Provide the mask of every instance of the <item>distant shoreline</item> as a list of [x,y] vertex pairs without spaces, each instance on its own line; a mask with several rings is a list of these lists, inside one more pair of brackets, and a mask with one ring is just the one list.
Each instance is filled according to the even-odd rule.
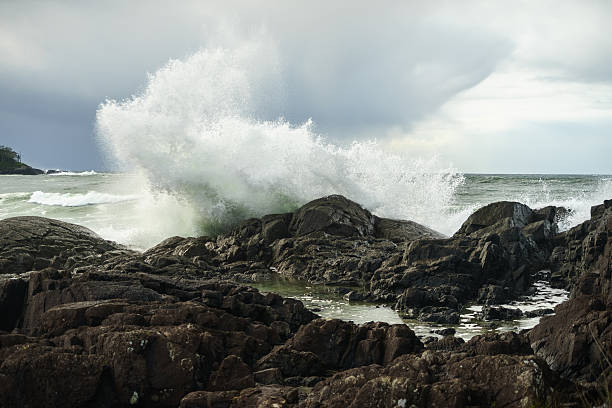
[[23,167],[16,168],[14,169],[6,170],[2,170],[0,171],[0,175],[39,175],[46,174],[46,172],[42,170],[26,166]]

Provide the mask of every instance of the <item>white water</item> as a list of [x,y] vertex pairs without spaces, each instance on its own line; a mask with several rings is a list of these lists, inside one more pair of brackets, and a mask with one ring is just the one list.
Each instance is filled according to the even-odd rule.
[[559,177],[509,176],[503,179],[485,176],[473,183],[466,183],[464,176],[433,159],[415,159],[385,152],[373,141],[336,145],[314,131],[313,121],[295,125],[281,118],[270,121],[260,120],[258,102],[274,100],[275,91],[264,85],[280,78],[276,57],[270,50],[253,43],[233,50],[221,49],[201,51],[182,61],[173,60],[149,78],[144,90],[127,100],[104,102],[96,113],[99,140],[120,167],[138,173],[138,182],[131,188],[146,199],[148,213],[138,213],[139,225],[147,227],[159,221],[159,215],[171,215],[185,225],[185,217],[192,223],[188,229],[168,223],[165,236],[178,233],[216,233],[245,218],[292,210],[313,199],[330,194],[342,194],[366,207],[377,215],[416,221],[448,235],[452,235],[477,207],[499,200],[521,201],[535,208],[551,205],[563,206],[574,210],[561,226],[566,229],[589,218],[590,207],[612,197],[612,182],[610,177],[576,179]]
[[571,210],[571,212],[565,219],[561,220],[559,226],[561,230],[566,230],[590,219],[590,212],[591,206],[600,204],[604,201],[612,198],[612,177],[602,177],[597,182],[594,191],[585,190],[560,197],[552,191],[552,183],[541,179],[539,181],[541,189],[539,194],[531,194],[524,193],[518,196],[516,201],[522,202],[533,208],[540,208],[546,206],[554,206],[563,207]]
[[27,202],[37,204],[54,206],[73,207],[101,204],[118,203],[118,202],[134,200],[140,198],[136,195],[130,196],[116,195],[91,191],[84,194],[58,193],[47,193],[40,191],[34,191]]
[[381,216],[410,219],[430,226],[451,234],[455,225],[444,224],[446,211],[463,177],[453,170],[445,168],[434,160],[414,160],[385,152],[374,142],[354,142],[346,146],[333,144],[314,132],[312,122],[291,124],[281,118],[271,121],[257,120],[253,100],[267,97],[257,82],[261,77],[259,61],[260,48],[251,45],[235,50],[207,50],[199,52],[183,61],[173,61],[150,77],[144,92],[124,101],[108,101],[101,106],[97,115],[97,126],[100,139],[116,160],[143,175],[147,190],[171,196],[196,213],[202,232],[214,232],[247,217],[287,211],[318,197],[336,193],[345,195]]
[[77,172],[64,171],[60,171],[56,173],[48,174],[51,176],[89,176],[98,174],[96,171],[92,170],[89,171]]

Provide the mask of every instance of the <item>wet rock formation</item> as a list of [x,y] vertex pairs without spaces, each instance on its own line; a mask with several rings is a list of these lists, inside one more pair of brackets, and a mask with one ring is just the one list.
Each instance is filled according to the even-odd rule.
[[612,200],[607,200],[602,204],[591,208],[591,219],[576,227],[559,235],[555,240],[556,245],[551,256],[552,274],[572,288],[570,299],[555,308],[555,315],[544,317],[529,335],[533,349],[555,370],[565,377],[573,380],[592,384],[601,391],[602,385],[609,390],[612,383]]
[[[519,203],[495,203],[476,211],[453,237],[447,238],[417,223],[379,218],[342,196],[331,196],[311,202],[295,212],[248,220],[231,232],[217,237],[170,238],[142,254],[102,239],[88,229],[63,222],[34,217],[0,220],[0,407],[236,407],[255,406],[304,407],[376,406],[387,407],[540,406],[600,404],[609,397],[612,348],[612,200],[593,208],[591,221],[559,234],[555,223],[564,210],[552,207],[535,211]],[[345,293],[354,299],[393,302],[399,310],[424,320],[453,324],[464,302],[481,301],[485,319],[514,318],[517,312],[496,306],[528,290],[536,270],[548,267],[558,284],[572,288],[571,298],[528,332],[479,335],[466,342],[453,336],[453,330],[444,330],[442,339],[418,339],[408,326],[373,323],[358,326],[350,322],[321,319],[297,301],[251,288],[243,283],[283,276],[348,287]]]
[[458,312],[466,302],[478,300],[487,304],[504,303],[524,293],[531,286],[533,275],[546,264],[557,229],[556,222],[563,209],[551,207],[535,211],[520,203],[503,202],[491,204],[475,212],[454,236],[449,238],[415,222],[378,218],[357,204],[341,196],[329,196],[310,202],[295,212],[247,220],[230,233],[214,238],[172,238],[144,253],[144,262],[183,274],[204,269],[208,277],[221,276],[247,283],[271,278],[276,274],[287,278],[303,280],[316,284],[336,285],[353,289],[352,299],[389,303],[409,317],[426,321],[452,324],[458,322]]

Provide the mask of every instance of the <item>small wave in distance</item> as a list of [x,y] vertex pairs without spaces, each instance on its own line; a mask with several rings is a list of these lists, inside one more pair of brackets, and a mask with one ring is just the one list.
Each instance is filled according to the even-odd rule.
[[59,193],[49,193],[40,191],[36,191],[32,193],[28,202],[36,204],[52,206],[75,207],[102,204],[119,203],[117,202],[129,201],[138,199],[138,196],[122,196],[92,191],[83,194]]

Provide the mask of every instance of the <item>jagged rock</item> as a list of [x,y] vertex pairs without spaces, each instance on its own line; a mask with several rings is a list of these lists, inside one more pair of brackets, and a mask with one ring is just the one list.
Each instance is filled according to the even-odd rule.
[[[593,208],[591,220],[569,231],[557,235],[555,224],[563,210],[553,207],[533,211],[516,203],[497,203],[480,210],[450,239],[408,222],[380,219],[344,197],[333,196],[310,203],[295,212],[248,220],[231,232],[217,237],[171,238],[142,254],[122,248],[78,226],[40,218],[26,217],[0,221],[0,271],[13,279],[0,281],[0,306],[4,312],[0,321],[0,406],[140,406],[147,407],[170,406],[343,406],[529,406],[576,402],[573,396],[596,396],[609,379],[605,358],[610,355],[612,290],[611,271],[612,201]],[[318,319],[299,302],[221,280],[252,281],[278,273],[315,282],[337,284],[349,290],[364,290],[364,301],[388,301],[411,317],[451,324],[459,322],[459,310],[468,301],[479,299],[490,313],[501,310],[490,305],[513,299],[528,288],[534,272],[549,265],[556,280],[573,288],[571,299],[527,334],[508,333],[479,335],[466,342],[451,335],[439,340],[427,339],[427,351],[408,326],[371,323],[359,326],[348,322]],[[548,366],[580,386],[559,379]]]
[[456,331],[454,328],[446,328],[442,329],[432,330],[432,333],[441,335],[442,336],[451,336],[455,335]]
[[610,218],[610,210],[612,206],[612,200],[606,200],[603,204],[591,207],[591,219],[573,228],[558,235],[554,241],[555,245],[549,260],[553,280],[560,286],[571,288],[573,284],[577,282],[581,275],[589,272],[593,269],[599,269],[595,264],[603,253],[608,239],[608,231],[612,228],[608,225]]
[[[103,359],[99,356],[79,353],[31,343],[9,347],[10,352],[0,362],[0,405],[7,408],[30,407],[82,407],[93,401],[103,402],[105,398],[104,392],[110,381]],[[76,378],[78,382],[75,387]]]
[[[501,202],[488,205],[477,211],[452,238],[432,240],[424,239],[408,242],[402,258],[390,267],[378,269],[372,276],[370,285],[373,292],[390,292],[398,294],[396,308],[416,317],[415,309],[428,307],[459,309],[460,305],[472,300],[490,304],[500,303],[515,298],[529,288],[533,273],[544,267],[550,246],[547,240],[541,246],[522,231],[531,225],[532,210],[522,204]],[[428,313],[422,317],[429,320],[439,320]],[[552,232],[547,239],[552,239]]]
[[316,200],[312,201],[297,210],[293,216],[289,229],[293,235],[302,236],[315,232],[324,232],[333,235],[348,237],[362,237],[373,236],[375,231],[375,219],[373,215],[356,203],[345,198],[339,195],[332,195]]
[[11,331],[18,323],[22,317],[27,292],[28,282],[22,279],[5,279],[0,281],[0,330]]
[[588,381],[595,381],[610,370],[610,366],[607,360],[612,352],[612,313],[590,296],[581,295],[574,298],[556,307],[554,316],[545,316],[535,328],[531,330],[530,337],[532,347],[536,353],[547,361],[553,370],[570,379],[582,379]]
[[234,355],[230,355],[224,359],[218,369],[213,375],[210,382],[210,388],[217,391],[236,390],[240,390],[245,388],[249,388],[255,385],[255,380],[249,366],[244,363],[240,358]]
[[450,308],[438,307],[424,307],[420,312],[417,317],[417,319],[426,322],[441,324],[459,324],[460,320],[460,314],[455,310]]
[[520,203],[503,201],[490,204],[481,208],[475,212],[465,221],[456,234],[463,234],[468,235],[482,229],[498,225],[503,221],[508,220],[508,226],[513,227],[522,228],[529,224],[534,212],[527,206]]
[[343,298],[348,301],[351,302],[362,301],[366,298],[363,294],[356,291],[350,291],[344,295]]
[[519,334],[512,332],[496,333],[490,332],[485,334],[474,336],[467,342],[463,350],[471,355],[496,355],[500,354],[517,355],[532,355],[533,353],[528,336],[523,334]]
[[559,235],[556,241],[557,245],[551,257],[551,264],[554,276],[555,272],[561,272],[566,283],[573,288],[569,300],[555,308],[555,314],[551,316],[544,316],[529,335],[532,347],[536,353],[547,361],[551,368],[567,378],[583,381],[593,382],[603,389],[609,385],[611,367],[609,363],[612,352],[612,199],[591,208],[591,219],[576,227]]
[[483,320],[503,320],[505,321],[517,319],[523,316],[523,314],[521,310],[517,308],[495,307],[485,305],[481,312],[476,314],[476,317]]
[[6,219],[0,221],[0,274],[19,274],[33,270],[40,270],[50,266],[58,268],[73,268],[78,265],[89,265],[100,261],[100,255],[112,251],[119,251],[123,253],[133,253],[114,243],[104,240],[90,230],[81,226],[60,221],[37,217],[15,217]]
[[341,372],[317,384],[300,407],[344,407],[348,406],[407,407],[411,406],[424,407],[503,406],[537,406],[554,400],[549,388],[556,381],[544,362],[534,357],[499,356],[454,357],[448,358],[430,351],[424,353],[422,357],[411,355],[402,356],[385,368],[375,365],[357,368]]
[[545,308],[541,309],[538,309],[530,311],[527,311],[523,314],[527,317],[531,318],[544,316],[545,315],[554,314],[554,310],[549,308]]
[[257,362],[256,369],[266,371],[279,370],[283,377],[306,377],[322,375],[325,371],[325,365],[318,355],[309,351],[299,351],[288,345],[276,346],[272,351]]
[[180,402],[180,408],[214,408],[218,407],[221,408],[230,407],[232,403],[239,394],[240,393],[237,391],[209,392],[205,391],[196,391],[186,395]]
[[377,238],[386,239],[396,242],[400,242],[409,240],[424,239],[441,239],[446,238],[444,235],[427,227],[411,221],[401,220],[397,220],[375,217],[375,235]]
[[[0,407],[30,406],[68,407],[93,406],[177,406],[185,395],[202,387],[214,389],[243,389],[255,385],[252,369],[255,363],[275,346],[283,344],[301,326],[316,317],[299,302],[272,294],[264,295],[250,288],[210,281],[193,281],[142,274],[88,273],[73,275],[55,271],[31,272],[24,303],[27,310],[24,321],[19,321],[15,330],[29,332],[33,337],[14,334],[0,336]],[[189,293],[189,299],[181,300],[180,295]],[[64,393],[60,399],[54,392]],[[205,299],[217,299],[212,304]],[[80,378],[76,387],[74,378]]]
[[461,349],[465,342],[462,338],[451,335],[446,335],[439,339],[436,339],[436,341],[430,342],[427,346],[428,350],[452,351]]
[[309,352],[315,354],[326,367],[330,369],[346,368],[369,364],[387,364],[401,354],[421,351],[423,346],[411,329],[404,325],[389,325],[385,323],[370,323],[359,326],[352,323],[338,320],[328,320],[318,319],[300,328],[295,335],[287,344],[290,348],[299,352]]
[[487,285],[480,288],[477,300],[478,303],[489,305],[508,303],[511,297],[511,293],[510,288],[497,285]]

